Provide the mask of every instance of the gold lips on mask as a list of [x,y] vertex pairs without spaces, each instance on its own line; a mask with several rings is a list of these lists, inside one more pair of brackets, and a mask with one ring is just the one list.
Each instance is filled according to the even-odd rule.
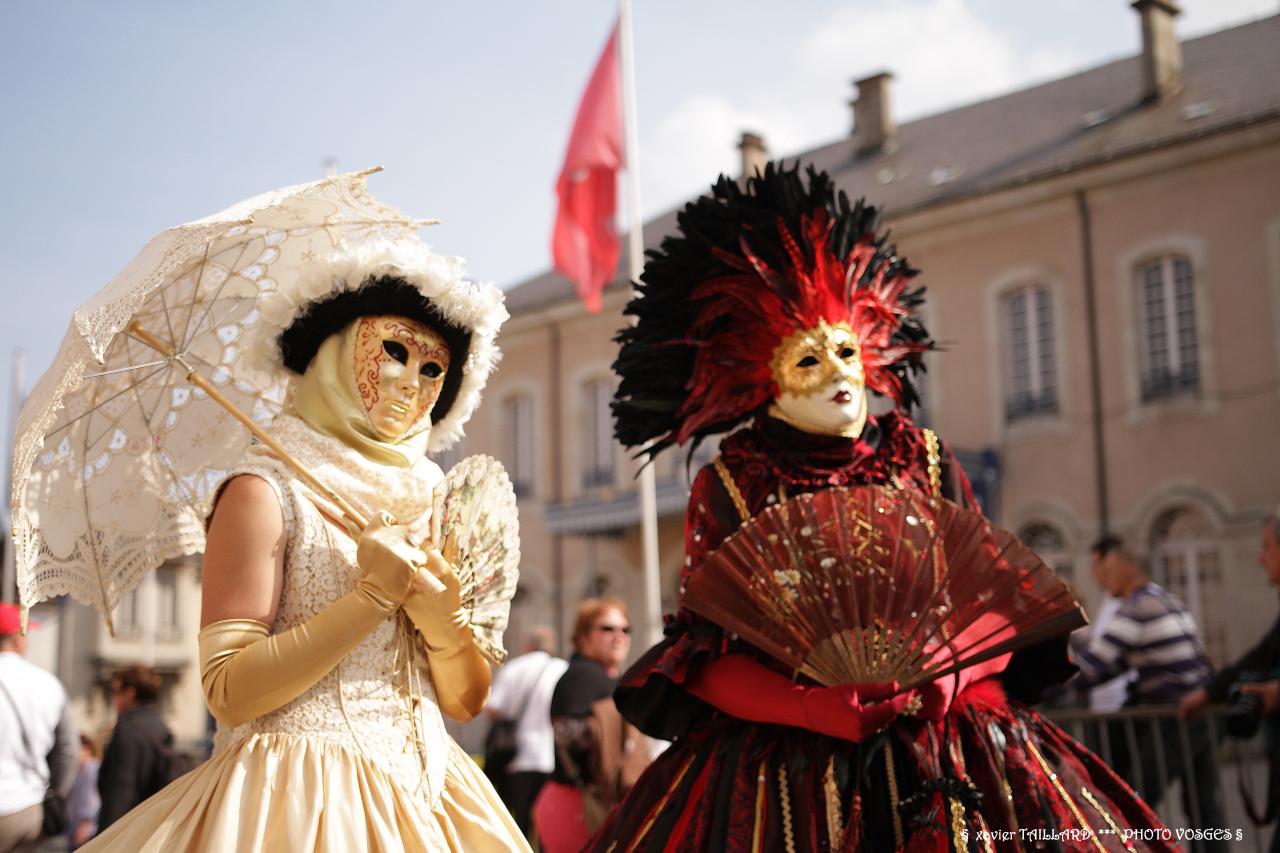
[[856,389],[864,387],[865,382],[860,346],[847,323],[842,322],[831,325],[822,320],[814,327],[797,331],[782,340],[775,349],[771,365],[773,376],[780,393],[798,396],[809,396],[826,391],[836,380],[844,380]]

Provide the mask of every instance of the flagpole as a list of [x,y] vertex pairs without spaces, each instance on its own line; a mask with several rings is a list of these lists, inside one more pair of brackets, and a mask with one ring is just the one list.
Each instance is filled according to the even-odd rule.
[[4,483],[6,527],[4,531],[3,567],[0,571],[0,600],[7,602],[14,600],[16,591],[14,529],[12,510],[14,504],[12,491],[13,487],[12,470],[18,420],[25,397],[25,352],[20,348],[15,348],[12,352],[10,394],[6,427],[7,453]]
[[[638,131],[634,85],[634,60],[630,0],[619,0],[619,43],[624,133],[624,160],[625,164],[628,230],[628,274],[632,284],[639,280],[643,265],[643,237],[640,200]],[[660,581],[654,465],[650,464],[642,467],[639,479],[645,629],[648,635],[648,645],[655,645],[662,638]]]

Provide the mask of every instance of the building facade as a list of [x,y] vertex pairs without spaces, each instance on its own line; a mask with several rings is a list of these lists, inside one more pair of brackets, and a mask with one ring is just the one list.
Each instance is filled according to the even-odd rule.
[[169,560],[122,600],[113,615],[114,635],[108,629],[107,622],[97,610],[65,597],[32,607],[31,618],[40,624],[29,632],[28,658],[57,676],[67,689],[74,721],[81,732],[94,736],[104,743],[116,721],[108,692],[113,674],[125,666],[142,663],[154,667],[163,680],[160,709],[180,749],[203,755],[210,729],[209,716],[201,689],[197,640],[200,617],[200,578],[198,557]]
[[[1209,653],[1220,664],[1248,647],[1274,619],[1276,602],[1256,564],[1260,521],[1280,503],[1280,455],[1274,451],[1280,408],[1280,16],[1180,43],[1173,36],[1174,3],[1143,0],[1135,5],[1144,37],[1142,54],[1023,91],[900,125],[893,121],[890,74],[859,80],[851,137],[797,155],[832,174],[842,190],[883,206],[894,239],[929,288],[924,318],[942,347],[926,358],[923,418],[958,450],[989,514],[1033,545],[1091,604],[1098,595],[1088,571],[1088,545],[1104,533],[1116,533],[1150,558],[1155,578],[1186,599],[1200,621]],[[513,318],[501,336],[505,357],[458,453],[489,452],[509,466],[520,493],[523,574],[508,644],[515,649],[532,624],[550,618],[566,637],[576,600],[588,594],[616,594],[630,602],[637,625],[655,625],[656,615],[642,612],[636,464],[610,439],[611,361],[628,291],[621,270],[597,316],[583,312],[568,281],[549,271],[507,292]],[[683,551],[683,511],[689,475],[683,455],[669,451],[657,463],[662,609],[672,610]],[[754,169],[768,157],[761,134],[742,137],[743,170]],[[645,243],[652,248],[674,227],[674,211],[645,224]]]
[[[1245,650],[1275,618],[1276,599],[1256,565],[1260,519],[1280,505],[1280,178],[1280,16],[1178,44],[1172,35],[1172,2],[1139,0],[1144,53],[1033,88],[900,125],[893,118],[890,74],[858,80],[852,135],[796,156],[832,173],[841,189],[882,206],[898,247],[920,270],[929,295],[923,314],[942,350],[928,356],[920,417],[956,447],[989,515],[1031,544],[1091,605],[1099,596],[1088,573],[1088,546],[1105,531],[1119,534],[1150,558],[1155,578],[1185,598],[1199,619],[1210,656],[1219,664]],[[466,454],[489,453],[507,465],[519,497],[523,564],[506,646],[517,654],[532,627],[549,622],[567,647],[576,602],[587,595],[617,595],[631,605],[637,655],[652,639],[660,616],[643,609],[637,463],[611,439],[612,363],[629,288],[621,270],[597,315],[585,314],[569,281],[549,271],[508,291],[511,314],[500,341],[505,356],[461,445],[437,461],[446,466]],[[106,691],[114,669],[135,662],[153,663],[166,678],[165,716],[184,748],[201,743],[209,727],[198,672],[199,566],[195,559],[168,564],[119,606],[114,637],[97,612],[65,599],[36,607],[30,656],[67,684],[81,729],[102,735],[114,723]],[[675,608],[689,478],[716,453],[710,442],[693,457],[670,450],[656,461],[662,612]],[[744,174],[769,158],[763,135],[744,132],[740,146]],[[675,228],[674,211],[645,224],[645,244],[651,248]]]

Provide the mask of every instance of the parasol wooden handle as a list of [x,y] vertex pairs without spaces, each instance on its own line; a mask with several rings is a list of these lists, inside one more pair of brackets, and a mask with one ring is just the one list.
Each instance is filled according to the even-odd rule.
[[290,467],[313,489],[339,509],[348,520],[362,530],[367,526],[368,520],[346,500],[319,480],[298,460],[207,380],[183,361],[174,348],[149,332],[135,321],[129,328],[130,332],[142,342],[183,366],[188,371],[186,379],[199,388],[241,423],[257,438]]

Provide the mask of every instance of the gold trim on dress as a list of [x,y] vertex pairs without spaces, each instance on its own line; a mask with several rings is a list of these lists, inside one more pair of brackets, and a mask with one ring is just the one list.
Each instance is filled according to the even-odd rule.
[[762,760],[758,769],[756,794],[754,810],[754,818],[752,836],[752,853],[761,853],[763,827],[764,801],[767,788],[767,779],[766,772],[767,760]]
[[950,826],[953,840],[956,850],[968,850],[965,823],[965,811],[961,802],[957,798],[947,797],[950,816]]
[[1006,805],[1011,819],[1011,823],[1014,830],[1018,830],[1020,824],[1017,818],[1015,799],[1009,782],[1007,778],[1002,778],[1003,787],[1006,799]]
[[713,466],[730,497],[743,523],[751,519],[751,515],[743,497],[721,457],[717,456],[712,462]]
[[904,850],[905,842],[904,829],[899,808],[900,797],[892,748],[890,740],[886,737],[884,744],[884,750],[886,766],[886,772],[889,788],[890,797],[891,815],[895,840],[895,850]]
[[645,822],[627,849],[627,853],[633,853],[652,829],[658,816],[662,812],[673,793],[677,790],[693,761],[694,756],[690,755],[684,762],[670,786],[658,803],[654,806]]
[[837,849],[843,834],[843,819],[838,786],[835,779],[834,758],[834,752],[829,758],[823,778],[823,787],[826,806],[826,820],[829,842],[833,850]]
[[936,498],[942,498],[940,441],[936,433],[929,428],[921,428],[926,446],[926,457],[928,468],[928,475],[931,494]]
[[784,837],[787,853],[796,853],[789,789],[784,763],[778,766],[778,776],[780,792],[780,804],[782,816]]
[[1097,834],[1085,820],[1083,815],[1074,801],[1064,787],[1055,771],[1051,769],[1029,736],[1025,738],[1026,746],[1046,774],[1057,791],[1060,797],[1075,817],[1081,828],[1090,833],[1090,839],[1097,849],[1106,853],[1105,847],[1098,839]]
[[1117,839],[1121,841],[1126,850],[1136,853],[1136,848],[1131,841],[1127,839],[1111,815],[1105,810],[1092,793],[1085,786],[1081,786],[1080,793],[1094,808],[1102,817],[1114,834]]

